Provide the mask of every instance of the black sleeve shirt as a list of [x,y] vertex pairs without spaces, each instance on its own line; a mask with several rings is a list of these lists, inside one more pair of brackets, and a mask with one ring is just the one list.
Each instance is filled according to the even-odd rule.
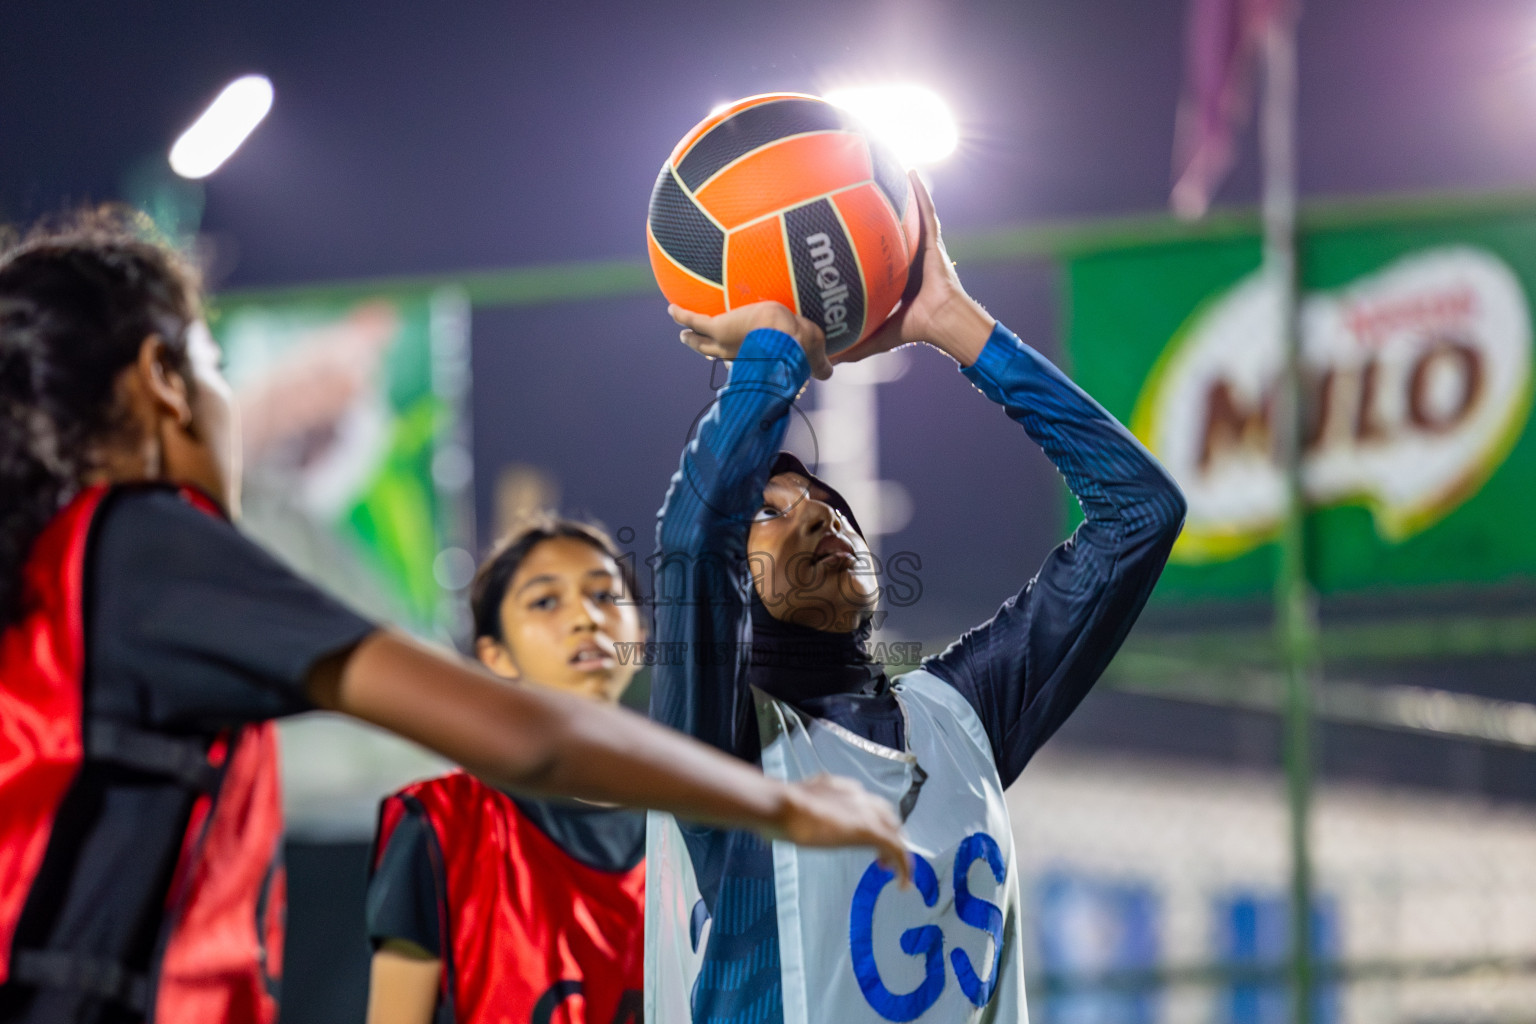
[[366,924],[369,938],[376,950],[391,939],[405,941],[438,958],[443,958],[441,922],[443,896],[432,854],[432,845],[436,842],[431,825],[417,804],[407,800],[404,812],[378,856],[378,863],[369,883],[366,902]]
[[377,628],[298,576],[229,523],[196,509],[168,489],[148,489],[123,492],[101,511],[89,553],[87,572],[87,710],[149,728],[202,732],[312,710],[304,689],[310,670],[320,659],[351,647]]

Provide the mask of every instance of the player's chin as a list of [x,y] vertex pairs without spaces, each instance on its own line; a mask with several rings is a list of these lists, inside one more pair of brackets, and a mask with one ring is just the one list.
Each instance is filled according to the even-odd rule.
[[568,695],[595,701],[611,701],[616,699],[615,692],[622,692],[623,687],[617,678],[618,672],[602,671],[586,671],[569,675],[560,681],[559,689]]
[[867,612],[873,609],[879,598],[879,587],[875,576],[864,567],[860,567],[851,561],[840,561],[829,571],[822,587],[831,602],[841,610]]

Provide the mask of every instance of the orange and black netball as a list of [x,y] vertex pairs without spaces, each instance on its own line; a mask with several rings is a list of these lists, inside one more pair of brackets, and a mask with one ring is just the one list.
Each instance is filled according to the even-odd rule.
[[662,168],[651,197],[647,227],[649,258],[658,283],[669,302],[708,316],[759,301],[776,300],[824,328],[829,354],[839,352],[872,333],[898,305],[919,239],[919,216],[911,186],[899,161],[848,112],[818,97],[778,92],[743,99],[706,118],[680,141]]

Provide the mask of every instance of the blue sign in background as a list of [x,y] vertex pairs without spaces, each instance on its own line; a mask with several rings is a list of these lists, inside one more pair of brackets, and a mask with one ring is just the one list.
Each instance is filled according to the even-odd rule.
[[1150,884],[1055,873],[1042,876],[1036,887],[1038,943],[1043,971],[1067,985],[1069,990],[1046,995],[1040,1017],[1041,1024],[1149,1024],[1156,1019],[1157,997],[1150,990],[1104,989],[1093,991],[1091,981],[1107,974],[1126,971],[1148,971],[1158,966],[1160,949],[1158,933],[1159,901]]

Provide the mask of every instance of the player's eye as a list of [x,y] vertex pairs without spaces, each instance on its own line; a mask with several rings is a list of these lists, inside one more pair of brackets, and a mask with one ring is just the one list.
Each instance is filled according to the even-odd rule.
[[782,514],[781,510],[770,504],[765,503],[754,516],[754,522],[761,522],[776,518]]
[[528,609],[535,610],[545,611],[554,609],[558,603],[556,596],[552,595],[547,595],[533,599],[528,605]]
[[592,599],[602,604],[616,604],[618,600],[618,595],[613,591],[609,589],[602,589],[592,594]]

